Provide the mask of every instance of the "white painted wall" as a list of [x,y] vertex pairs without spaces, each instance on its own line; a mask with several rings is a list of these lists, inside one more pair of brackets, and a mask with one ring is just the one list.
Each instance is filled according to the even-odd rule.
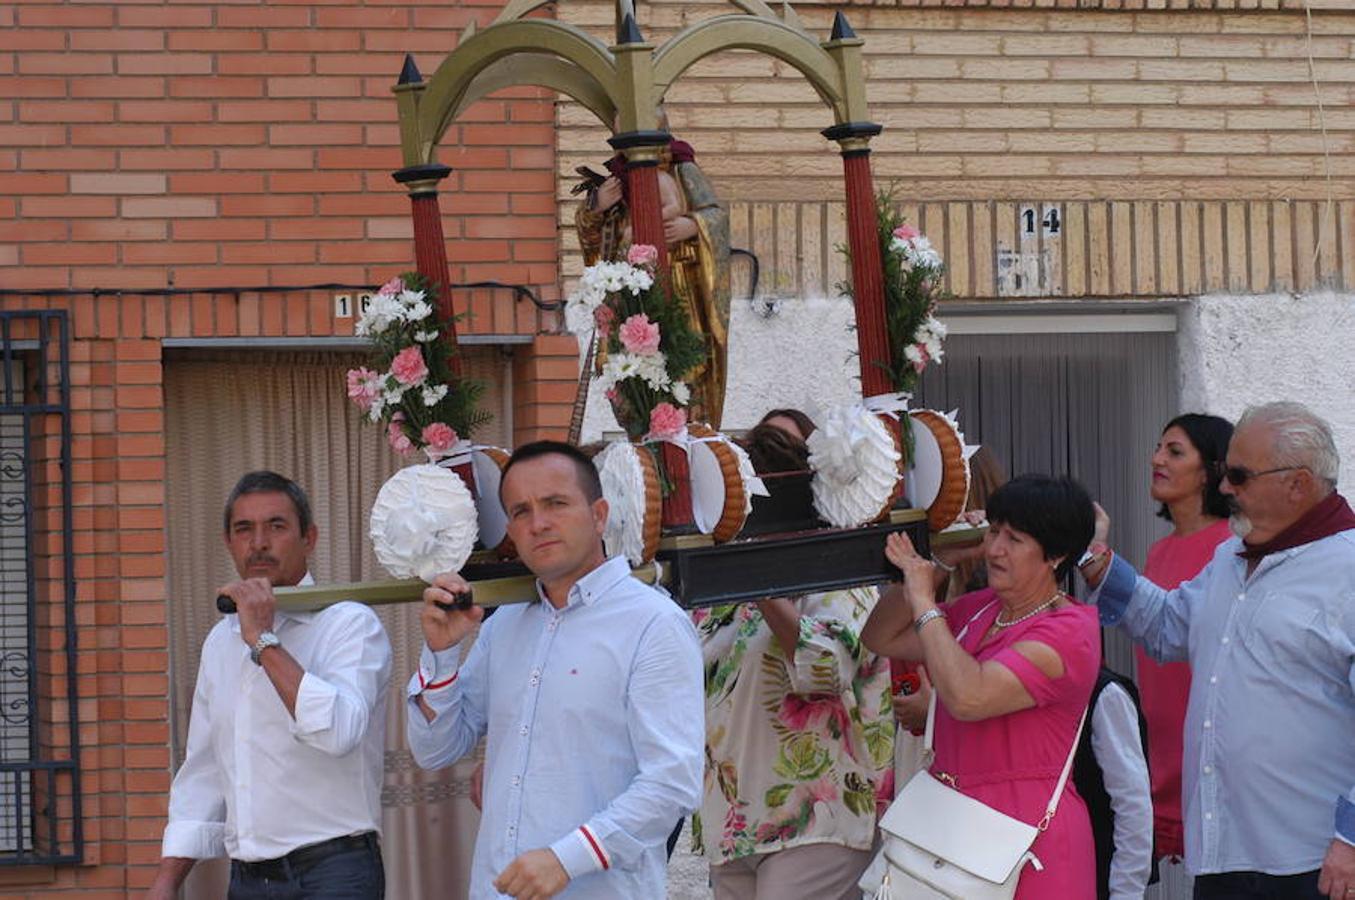
[[[771,315],[763,316],[764,302],[737,298],[732,302],[729,361],[730,368],[722,430],[739,431],[753,426],[768,409],[790,407],[808,410],[816,404],[824,409],[860,398],[860,385],[852,302],[844,298],[784,298],[775,301]],[[590,391],[582,442],[622,436],[609,405],[600,392]],[[583,354],[592,335],[580,335],[580,344]]]
[[1179,309],[1178,353],[1181,382],[1181,410],[1218,414],[1235,421],[1248,405],[1279,400],[1303,402],[1331,424],[1342,461],[1339,486],[1348,497],[1355,489],[1355,294],[1325,294],[1285,295],[1204,296]]
[[[1344,494],[1355,494],[1355,294],[1203,296],[1177,308],[1181,411],[1211,412],[1235,420],[1248,405],[1276,400],[1295,400],[1307,404],[1332,424],[1342,459],[1340,485]],[[853,309],[848,298],[785,298],[776,301],[773,314],[765,317],[763,301],[734,300],[731,313],[730,374],[723,427],[737,432],[754,424],[767,409],[787,406],[810,410],[847,402],[860,397]],[[620,431],[603,396],[590,394],[583,441],[619,436]]]

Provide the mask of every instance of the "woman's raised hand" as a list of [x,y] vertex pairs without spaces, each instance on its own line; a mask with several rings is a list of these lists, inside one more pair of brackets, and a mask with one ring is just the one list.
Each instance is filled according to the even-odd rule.
[[935,605],[934,586],[934,566],[931,561],[920,556],[916,551],[908,535],[903,532],[895,532],[888,536],[885,549],[887,559],[903,572],[907,597],[916,615]]

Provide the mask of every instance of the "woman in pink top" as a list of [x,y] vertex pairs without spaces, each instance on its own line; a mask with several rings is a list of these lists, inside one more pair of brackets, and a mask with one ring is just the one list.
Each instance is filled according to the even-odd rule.
[[[1212,415],[1184,414],[1167,423],[1152,458],[1151,497],[1162,504],[1158,515],[1172,523],[1173,531],[1150,547],[1142,575],[1168,591],[1196,576],[1213,557],[1217,545],[1229,537],[1227,498],[1219,491],[1223,464],[1234,427],[1226,420]],[[1183,841],[1181,781],[1183,744],[1182,732],[1190,686],[1190,669],[1186,662],[1161,664],[1151,659],[1141,648],[1136,647],[1138,682],[1148,734],[1148,748],[1154,818],[1155,849],[1158,856],[1183,857]]]
[[[1100,659],[1100,625],[1094,608],[1080,604],[1060,591],[1058,584],[1084,552],[1093,534],[1093,506],[1085,490],[1071,479],[1026,474],[999,488],[989,499],[985,556],[990,587],[955,599],[942,611],[936,607],[932,563],[918,556],[904,534],[890,535],[885,553],[905,574],[905,584],[882,597],[860,635],[866,646],[878,654],[924,661],[938,697],[932,774],[952,781],[958,790],[1032,826],[1041,821],[1075,741],[1077,729],[1097,676]],[[1017,898],[1095,898],[1095,851],[1086,807],[1069,781],[1052,822],[1031,847],[1044,869],[1026,868],[1020,876]]]

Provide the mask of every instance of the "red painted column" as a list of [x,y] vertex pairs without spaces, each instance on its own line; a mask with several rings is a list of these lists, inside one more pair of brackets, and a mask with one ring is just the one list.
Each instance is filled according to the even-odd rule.
[[882,262],[878,238],[874,191],[868,149],[843,149],[847,212],[847,226],[851,257],[852,279],[863,397],[868,397],[888,392],[893,388],[888,374],[890,358],[885,312]]
[[415,250],[416,269],[433,287],[436,294],[438,315],[447,325],[439,340],[447,350],[453,375],[458,378],[463,374],[457,348],[453,306],[450,288],[451,281],[436,185],[451,172],[450,167],[434,164],[398,170],[393,176],[396,181],[406,185],[410,194]]
[[[629,217],[632,230],[632,244],[650,244],[658,250],[656,270],[660,281],[669,279],[669,260],[664,232],[658,181],[658,156],[672,138],[665,131],[620,133],[610,140],[614,147],[625,152],[627,159],[626,173]],[[668,442],[658,444],[658,452],[670,489],[663,499],[662,526],[667,533],[694,530],[689,465],[686,450]]]
[[881,132],[882,126],[869,122],[848,122],[823,130],[822,135],[839,144],[843,159],[848,237],[851,259],[853,291],[863,398],[891,392],[892,386],[889,376],[889,339],[886,324],[882,262],[878,240],[875,195],[869,159],[869,140]]
[[658,260],[656,271],[666,273],[668,268],[667,246],[664,234],[657,174],[657,161],[628,161],[626,173],[633,244],[650,244],[658,249]]

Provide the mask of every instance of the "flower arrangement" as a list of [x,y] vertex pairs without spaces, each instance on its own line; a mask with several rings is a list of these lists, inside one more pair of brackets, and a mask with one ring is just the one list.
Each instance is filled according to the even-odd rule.
[[884,273],[886,322],[891,352],[890,370],[895,390],[911,394],[926,366],[932,362],[940,363],[943,356],[942,344],[947,332],[946,326],[934,316],[942,295],[941,282],[944,266],[940,255],[923,234],[905,222],[894,206],[892,192],[881,192],[877,197],[877,227]]
[[591,320],[598,334],[599,385],[612,405],[618,421],[633,441],[653,441],[675,437],[686,429],[690,388],[682,378],[705,358],[704,340],[692,330],[685,308],[655,278],[658,251],[651,245],[632,245],[625,261],[600,262],[585,269],[577,289],[567,299],[567,311],[575,329]]
[[370,365],[347,371],[347,395],[372,423],[385,423],[389,444],[402,457],[423,449],[432,459],[448,454],[457,442],[492,417],[475,406],[484,386],[471,380],[459,379],[453,384],[451,365],[452,349],[440,338],[451,323],[438,320],[426,281],[415,272],[387,281],[370,300],[355,327],[355,333],[372,341]]

